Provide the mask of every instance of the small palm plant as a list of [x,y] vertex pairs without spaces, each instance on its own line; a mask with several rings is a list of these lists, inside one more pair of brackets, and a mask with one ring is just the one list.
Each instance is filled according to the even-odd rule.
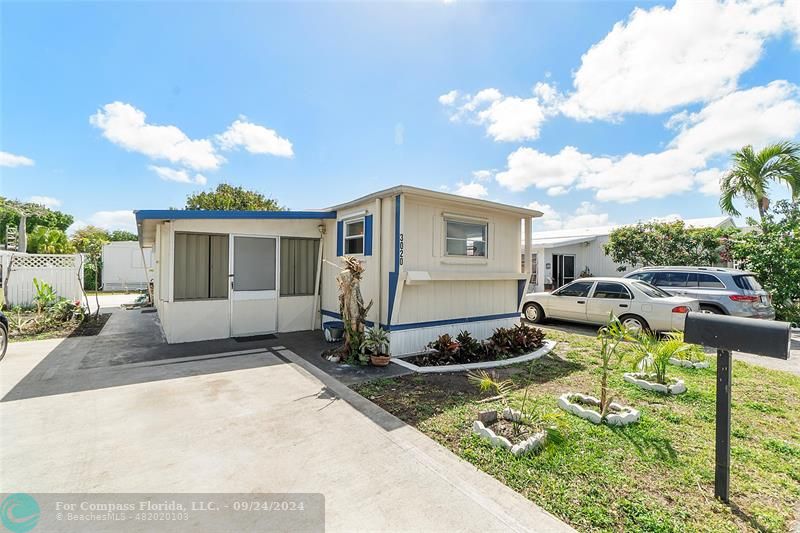
[[680,358],[681,354],[689,351],[691,347],[684,342],[681,335],[669,334],[663,339],[654,333],[640,332],[634,336],[633,348],[635,356],[634,361],[635,368],[651,373],[655,376],[656,382],[664,385],[668,385],[667,375],[670,358]]
[[626,340],[630,340],[632,336],[628,329],[624,327],[617,317],[611,314],[608,323],[598,331],[598,339],[601,345],[600,355],[601,363],[601,378],[600,413],[601,417],[605,418],[608,413],[609,406],[612,402],[607,383],[609,372],[622,362],[623,356],[617,349],[620,343]]

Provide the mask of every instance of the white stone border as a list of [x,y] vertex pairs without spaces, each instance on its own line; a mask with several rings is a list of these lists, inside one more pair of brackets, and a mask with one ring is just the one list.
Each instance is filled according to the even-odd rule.
[[623,373],[624,380],[629,383],[637,386],[643,389],[666,394],[676,395],[685,393],[687,389],[683,380],[676,379],[674,383],[667,385],[651,382],[645,379],[643,373]]
[[458,372],[467,371],[475,369],[483,369],[501,367],[538,359],[542,357],[551,351],[557,343],[555,341],[545,340],[542,347],[533,352],[513,357],[508,359],[492,361],[487,361],[475,363],[420,367],[403,359],[415,357],[421,354],[411,354],[393,357],[392,362],[418,373],[437,373]]
[[701,361],[695,362],[688,360],[674,358],[670,358],[668,363],[678,366],[695,369],[704,369],[709,367],[711,364],[707,361]]
[[[603,422],[600,412],[584,407],[578,403],[570,401],[571,396],[579,399],[582,403],[596,406],[600,406],[600,400],[591,396],[578,393],[566,393],[558,398],[558,406],[563,410],[596,424]],[[638,422],[640,418],[640,412],[632,407],[621,405],[613,401],[608,408],[618,411],[607,415],[605,421],[608,425],[619,426],[624,426],[633,423]]]
[[[542,448],[546,442],[547,438],[547,431],[542,431],[538,432],[525,440],[513,445],[506,437],[496,435],[491,429],[486,427],[481,421],[477,420],[473,424],[473,433],[488,440],[495,447],[501,447],[509,451],[515,456],[519,456]],[[522,412],[507,408],[502,411],[502,418],[508,421],[519,422],[522,418]]]

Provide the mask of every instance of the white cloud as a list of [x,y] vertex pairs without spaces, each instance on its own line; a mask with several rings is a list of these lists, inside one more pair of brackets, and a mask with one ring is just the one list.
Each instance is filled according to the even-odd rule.
[[494,170],[478,170],[472,172],[472,175],[475,180],[481,181],[485,181],[491,179],[494,175],[496,171]]
[[589,202],[582,202],[576,210],[572,214],[564,215],[555,210],[551,205],[534,201],[527,205],[526,208],[537,210],[543,212],[542,217],[535,219],[533,224],[540,224],[543,228],[551,230],[558,229],[569,229],[609,225],[609,217],[608,213],[598,213],[595,205]]
[[480,183],[474,181],[469,183],[459,182],[456,187],[454,193],[460,195],[475,198],[484,198],[488,195],[488,191],[485,186]]
[[528,98],[505,96],[496,88],[486,88],[473,95],[468,94],[460,96],[456,90],[439,97],[439,102],[451,109],[450,121],[456,122],[467,120],[473,123],[485,126],[487,134],[496,141],[518,141],[538,138],[541,126],[556,109],[543,103],[544,99],[551,102],[556,98],[553,86],[539,83],[534,90],[535,95]]
[[546,192],[548,196],[559,196],[567,193],[572,189],[567,187],[561,186],[554,186],[548,188]]
[[0,151],[0,166],[6,167],[30,166],[34,165],[34,161],[27,157],[10,153],[4,151]]
[[191,139],[176,126],[148,124],[145,113],[129,104],[117,101],[105,105],[90,117],[90,123],[101,130],[108,140],[130,151],[138,152],[154,159],[163,159],[198,170],[217,169],[225,159],[217,154],[211,142],[205,139],[197,140]]
[[496,178],[498,183],[512,191],[521,191],[533,186],[544,189],[551,189],[556,188],[553,192],[562,192],[562,188],[570,186],[581,176],[593,170],[598,170],[610,166],[611,160],[603,158],[595,158],[591,155],[581,153],[573,146],[566,146],[558,154],[550,155],[528,147],[521,147],[507,157],[507,170],[497,173]]
[[46,196],[31,196],[28,200],[32,203],[42,205],[48,208],[54,208],[58,207],[62,204],[61,200],[52,197]]
[[89,217],[89,223],[96,226],[109,230],[127,230],[135,233],[137,230],[136,228],[135,217],[132,210],[115,210],[111,211],[98,211]]
[[562,106],[562,111],[572,117],[582,119],[614,119],[625,113],[660,113],[690,103],[711,101],[735,90],[740,75],[751,68],[761,57],[765,40],[784,31],[789,27],[792,8],[798,5],[791,0],[785,6],[769,1],[740,2],[730,1],[721,3],[709,1],[679,0],[670,9],[658,6],[648,10],[635,8],[626,22],[618,22],[606,37],[591,47],[583,56],[573,81],[575,90]]
[[395,145],[400,146],[404,145],[404,125],[401,123],[396,123],[394,130],[394,141]]
[[736,150],[747,144],[758,146],[781,139],[790,139],[800,134],[800,91],[797,86],[782,80],[776,80],[767,85],[735,92],[709,104],[696,113],[679,113],[670,118],[666,125],[677,129],[679,133],[671,142],[670,146],[685,151],[700,154],[708,157]]
[[454,104],[460,93],[456,90],[452,90],[447,93],[441,95],[438,99],[439,103],[443,105],[449,106]]
[[207,181],[206,177],[198,173],[192,177],[188,171],[181,169],[175,169],[153,165],[149,165],[148,168],[156,173],[162,180],[190,184],[206,185]]
[[719,196],[720,192],[720,181],[727,171],[717,168],[710,168],[694,174],[697,185],[699,185],[698,190],[703,194],[711,196]]
[[251,153],[273,155],[283,157],[293,157],[293,144],[287,139],[279,136],[276,131],[247,121],[246,117],[242,117],[231,124],[225,132],[216,136],[217,141],[223,150],[232,150],[241,147]]

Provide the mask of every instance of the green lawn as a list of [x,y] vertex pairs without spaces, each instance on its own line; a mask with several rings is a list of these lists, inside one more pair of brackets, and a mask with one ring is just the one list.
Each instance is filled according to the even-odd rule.
[[518,458],[471,435],[471,425],[478,411],[500,403],[476,404],[481,397],[462,375],[416,375],[358,385],[354,389],[579,530],[642,531],[728,531],[749,530],[788,531],[800,501],[800,377],[735,361],[733,385],[731,506],[722,505],[713,498],[714,462],[715,367],[699,371],[671,367],[672,376],[684,378],[689,392],[674,398],[640,390],[622,381],[622,370],[615,372],[610,381],[616,400],[642,410],[641,422],[622,429],[595,425],[559,410],[555,398],[567,391],[598,393],[599,374],[596,368],[597,343],[593,338],[547,329],[548,338],[559,341],[554,356],[534,361],[532,379],[528,381],[528,367],[523,365],[498,371],[498,376],[512,378],[516,387],[510,402],[518,407],[525,389],[541,412],[557,414],[560,437],[538,454]]

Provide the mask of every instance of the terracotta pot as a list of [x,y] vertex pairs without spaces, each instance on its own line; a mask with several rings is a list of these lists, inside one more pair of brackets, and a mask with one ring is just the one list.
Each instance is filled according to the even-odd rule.
[[387,366],[390,362],[390,355],[370,355],[370,363],[374,366],[383,367]]

